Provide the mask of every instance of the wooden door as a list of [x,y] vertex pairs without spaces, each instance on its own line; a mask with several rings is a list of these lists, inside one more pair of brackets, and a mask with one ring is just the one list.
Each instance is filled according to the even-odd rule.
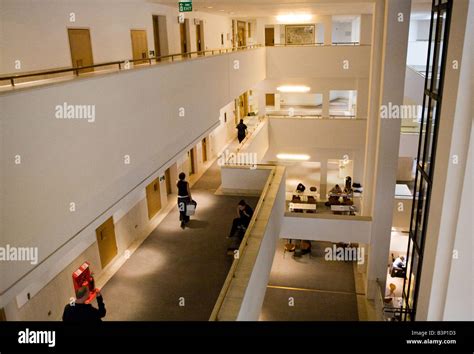
[[171,178],[171,173],[169,168],[165,171],[166,189],[167,195],[171,194],[172,193]]
[[249,92],[245,92],[243,95],[243,100],[244,112],[244,116],[248,116],[249,110]]
[[117,247],[114,226],[113,217],[110,217],[107,221],[103,223],[100,227],[96,229],[96,234],[102,268],[108,265],[113,258],[117,255]]
[[203,162],[207,162],[208,158],[207,157],[207,140],[205,137],[202,141],[202,154]]
[[[204,45],[204,38],[203,21],[200,21],[200,23],[196,25],[196,47],[198,52],[203,52],[201,51],[205,50]],[[202,55],[202,53],[198,53],[198,55]]]
[[155,15],[154,14],[152,18],[153,20],[153,27],[154,39],[155,53],[155,57],[159,57],[163,54],[161,52],[160,33],[159,16]]
[[180,26],[180,33],[181,49],[181,53],[183,54],[188,52],[189,51],[188,49],[186,29],[186,23],[181,23]]
[[270,94],[266,94],[266,106],[275,106],[275,94],[271,93]]
[[275,44],[274,29],[273,27],[269,28],[265,28],[265,46],[274,46]]
[[[68,28],[68,34],[70,47],[72,66],[75,67],[82,67],[89,66],[93,65],[93,58],[91,40],[90,33],[89,29],[78,29]],[[92,67],[88,69],[83,69],[79,71],[81,73],[90,72],[94,70]]]
[[148,59],[148,47],[146,30],[131,30],[131,38],[132,44],[133,60],[138,60],[134,62],[134,65],[142,64],[147,62],[147,60],[139,60],[140,59]]
[[148,211],[148,215],[149,219],[151,219],[160,211],[161,207],[161,202],[160,183],[159,178],[157,178],[149,184],[146,188],[146,192]]
[[190,170],[189,174],[192,175],[196,173],[195,166],[195,152],[193,147],[190,151]]

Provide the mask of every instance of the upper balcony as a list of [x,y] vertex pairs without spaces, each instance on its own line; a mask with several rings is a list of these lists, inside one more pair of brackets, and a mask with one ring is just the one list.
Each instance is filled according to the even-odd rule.
[[267,79],[294,78],[318,78],[347,79],[368,78],[370,70],[370,62],[371,46],[367,45],[292,45],[267,47]]

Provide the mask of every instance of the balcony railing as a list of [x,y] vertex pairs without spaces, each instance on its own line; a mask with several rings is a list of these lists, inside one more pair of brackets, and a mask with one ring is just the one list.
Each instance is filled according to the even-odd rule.
[[88,66],[71,67],[65,68],[43,70],[25,73],[15,74],[11,74],[0,76],[0,82],[5,81],[9,82],[10,87],[14,87],[17,80],[31,78],[32,80],[26,82],[32,82],[36,80],[45,79],[45,76],[55,75],[55,77],[67,76],[66,74],[73,74],[75,77],[83,75],[89,74],[93,71],[98,68],[104,69],[107,68],[108,70],[102,70],[108,72],[110,71],[110,67],[115,67],[116,71],[129,70],[126,65],[134,64],[134,68],[137,65],[154,65],[166,62],[178,60],[188,60],[194,57],[199,57],[213,55],[218,55],[241,50],[253,49],[261,47],[260,44],[253,45],[198,51],[173,54],[156,57],[152,57],[136,59],[128,59],[96,64]]
[[334,42],[330,44],[326,44],[322,42],[314,42],[314,43],[294,44],[287,44],[289,43],[281,44],[274,44],[273,46],[277,47],[296,46],[356,46],[360,45],[360,42]]

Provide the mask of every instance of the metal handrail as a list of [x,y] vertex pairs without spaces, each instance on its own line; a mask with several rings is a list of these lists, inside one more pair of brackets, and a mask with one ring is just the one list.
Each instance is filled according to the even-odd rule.
[[[258,203],[256,207],[252,218],[247,229],[239,247],[238,253],[240,257],[234,258],[234,259],[217,300],[215,304],[212,312],[210,316],[209,321],[216,321],[219,319],[217,317],[222,307],[225,298],[229,290],[230,285],[235,275],[236,270],[241,258],[248,243],[248,240],[256,222],[259,216],[259,214],[275,175],[276,168],[273,168],[267,180]],[[268,164],[262,165],[258,164],[257,166],[269,166]]]
[[277,114],[273,114],[269,113],[271,114],[266,114],[265,118],[266,117],[271,118],[303,118],[308,119],[329,120],[366,120],[366,118],[357,118],[357,116],[353,115],[331,115],[327,117],[323,117],[322,115],[295,115],[297,114],[290,116],[291,115]]
[[0,81],[10,81],[11,86],[15,86],[15,80],[23,78],[57,74],[69,72],[73,72],[75,76],[79,76],[81,71],[84,70],[100,67],[118,65],[118,70],[123,70],[122,65],[129,63],[142,62],[147,62],[151,66],[153,61],[157,62],[171,58],[171,61],[174,61],[176,57],[183,57],[183,59],[189,58],[193,55],[197,54],[198,55],[206,56],[206,53],[211,53],[211,55],[222,54],[239,50],[259,48],[263,45],[258,44],[251,45],[236,47],[224,48],[189,52],[165,55],[157,57],[152,57],[137,59],[122,60],[96,64],[87,66],[73,67],[61,69],[52,69],[36,71],[28,73],[0,76]]
[[297,44],[286,43],[274,44],[273,46],[277,47],[296,46],[331,46],[346,45],[350,45],[357,46],[361,45],[360,42],[335,42],[330,44],[326,44],[322,42],[313,42],[309,43],[305,43]]

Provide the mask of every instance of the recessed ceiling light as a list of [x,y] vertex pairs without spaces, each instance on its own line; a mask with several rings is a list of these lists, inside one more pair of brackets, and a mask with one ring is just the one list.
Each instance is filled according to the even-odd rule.
[[310,159],[310,156],[305,154],[278,154],[277,157],[280,160],[293,160],[302,161],[306,161]]
[[310,87],[306,86],[302,86],[294,85],[296,86],[288,85],[283,85],[285,86],[280,86],[276,89],[280,92],[289,93],[306,93],[310,91],[311,89]]
[[226,11],[222,9],[218,11],[223,12]]
[[213,8],[213,6],[209,6],[206,8],[211,9]]

